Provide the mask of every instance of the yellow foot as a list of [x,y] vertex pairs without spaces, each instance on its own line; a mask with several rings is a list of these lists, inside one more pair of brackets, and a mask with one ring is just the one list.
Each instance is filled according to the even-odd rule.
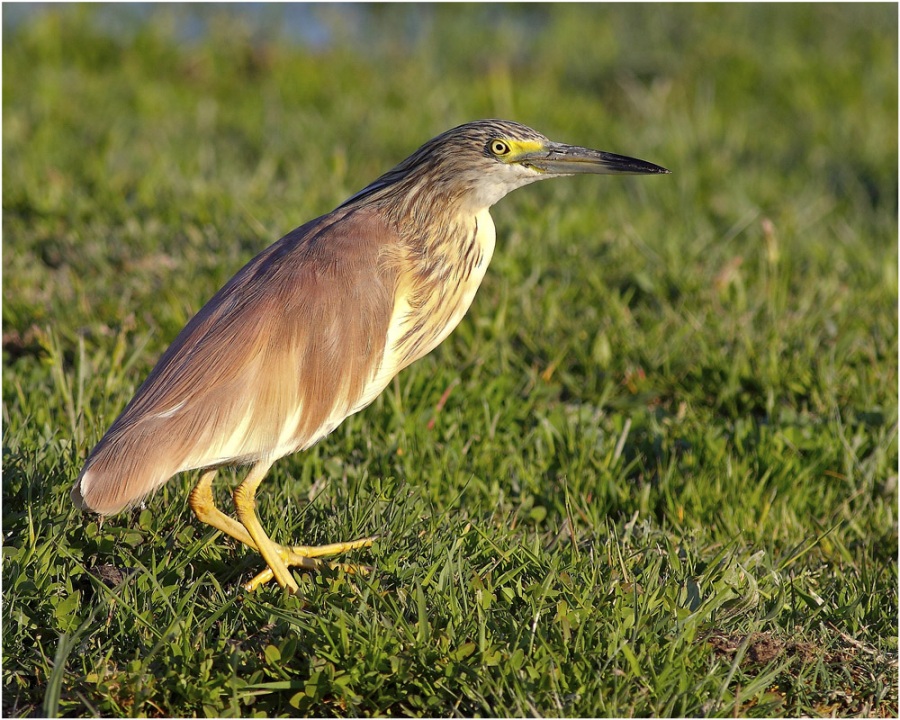
[[[286,546],[276,545],[280,557],[288,567],[299,567],[306,570],[318,570],[324,567],[343,570],[348,573],[361,574],[366,574],[371,571],[370,567],[350,564],[326,562],[315,558],[342,553],[351,550],[371,546],[378,536],[373,536],[353,541],[319,546]],[[244,589],[250,592],[267,583],[273,579],[274,574],[271,568],[267,567],[244,585]]]

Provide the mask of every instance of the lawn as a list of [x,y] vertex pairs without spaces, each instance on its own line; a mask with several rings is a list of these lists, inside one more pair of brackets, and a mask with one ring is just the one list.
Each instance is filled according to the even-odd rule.
[[[274,8],[65,6],[3,9],[3,430],[2,711],[4,716],[550,715],[555,716],[897,716],[898,25],[896,4],[848,5],[404,6]],[[186,501],[195,476],[179,475],[134,511],[100,520],[73,509],[68,492],[85,458],[184,323],[251,257],[292,228],[331,209],[444,129],[485,116],[519,120],[558,140],[638,157],[671,168],[669,176],[566,178],[521,189],[494,207],[498,241],[492,266],[468,316],[438,350],[400,374],[381,397],[310,451],[278,461],[259,492],[259,515],[275,541],[316,544],[378,534],[376,545],[347,556],[377,569],[370,576],[296,573],[301,595],[288,596],[273,583],[250,595],[239,586],[262,568],[259,556],[194,520]],[[217,491],[223,507],[243,469],[221,472]]]

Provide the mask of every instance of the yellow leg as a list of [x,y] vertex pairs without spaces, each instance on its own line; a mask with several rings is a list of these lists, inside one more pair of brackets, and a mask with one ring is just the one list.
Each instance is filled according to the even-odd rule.
[[299,591],[299,587],[293,578],[280,554],[279,549],[267,535],[258,520],[255,509],[256,505],[255,496],[257,489],[271,466],[271,461],[260,461],[252,467],[248,475],[234,491],[233,495],[236,512],[239,520],[246,529],[279,584],[295,593]]
[[215,504],[212,492],[212,480],[216,473],[216,469],[211,469],[204,472],[189,496],[189,504],[198,520],[212,526],[236,540],[257,550],[257,546],[241,524],[222,512]]
[[[189,496],[189,504],[199,520],[217,529],[236,540],[258,551],[259,547],[245,526],[231,518],[216,507],[212,492],[212,481],[216,473],[215,469],[205,471]],[[317,570],[324,566],[343,569],[347,572],[366,572],[370,569],[365,567],[333,563],[324,563],[313,558],[336,554],[350,550],[370,546],[376,538],[375,536],[350,542],[343,542],[320,546],[283,546],[273,542],[262,532],[282,562],[288,577],[293,581],[286,568],[294,566],[309,570]],[[251,591],[273,579],[275,573],[271,565],[244,585],[246,590]],[[255,491],[268,469],[266,465],[252,489],[250,512],[255,520]],[[249,480],[258,469],[256,465],[238,490]],[[236,508],[238,502],[236,489],[235,494]],[[285,583],[279,581],[284,588]]]

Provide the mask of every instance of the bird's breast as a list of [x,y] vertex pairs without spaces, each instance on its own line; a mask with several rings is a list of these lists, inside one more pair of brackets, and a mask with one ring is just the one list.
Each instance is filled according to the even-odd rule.
[[489,210],[485,209],[472,217],[471,221],[452,243],[446,242],[440,250],[432,253],[424,267],[410,269],[397,294],[385,349],[384,373],[392,375],[430,352],[442,342],[460,322],[469,308],[482,281],[493,254],[495,243],[495,229]]
[[444,326],[433,345],[426,352],[430,351],[446,338],[458,324],[467,312],[482,281],[493,254],[495,243],[495,228],[488,209],[485,209],[475,216],[475,226],[471,240],[464,247],[460,275],[456,291],[451,294],[449,315]]

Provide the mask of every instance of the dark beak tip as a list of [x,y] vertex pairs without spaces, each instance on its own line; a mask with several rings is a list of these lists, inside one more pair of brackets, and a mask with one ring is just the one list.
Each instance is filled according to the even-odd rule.
[[640,174],[672,174],[672,171],[664,167],[660,166],[654,166],[650,168],[640,171]]
[[672,171],[664,167],[652,163],[648,163],[644,162],[647,167],[642,171],[647,174],[671,174]]
[[671,174],[670,170],[651,162],[633,157],[603,152],[601,154],[606,162],[607,166],[614,172],[626,174]]

